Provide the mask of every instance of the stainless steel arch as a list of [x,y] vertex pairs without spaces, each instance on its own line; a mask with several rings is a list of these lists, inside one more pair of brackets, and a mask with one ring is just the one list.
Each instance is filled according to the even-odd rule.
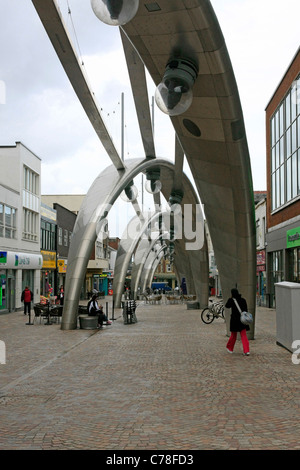
[[[174,57],[186,57],[193,60],[198,64],[199,72],[193,88],[193,102],[189,109],[180,116],[170,118],[190,166],[204,208],[219,271],[224,300],[230,296],[230,288],[237,286],[247,300],[249,311],[255,314],[255,283],[256,279],[255,240],[255,224],[251,167],[241,104],[233,70],[221,29],[211,4],[209,0],[180,1],[157,3],[158,7],[154,11],[146,8],[148,2],[141,0],[139,9],[135,17],[121,28],[138,52],[156,85],[160,83],[164,74],[167,61]],[[253,337],[254,323],[249,336]]]
[[115,308],[119,308],[121,304],[121,298],[125,281],[127,269],[133,254],[138,250],[139,245],[145,241],[142,237],[148,230],[149,224],[153,224],[160,214],[160,212],[156,212],[150,217],[146,218],[143,224],[135,217],[128,224],[122,236],[117,253],[116,261],[114,271],[114,293],[113,295]]
[[[254,315],[255,309],[256,255],[254,207],[250,161],[242,110],[234,74],[221,29],[209,0],[175,0],[171,2],[160,0],[151,3],[147,0],[140,0],[140,5],[136,16],[122,28],[123,42],[125,35],[133,46],[156,84],[162,80],[168,60],[175,57],[185,57],[196,62],[199,70],[193,89],[194,98],[191,106],[183,115],[171,118],[180,145],[188,160],[205,211],[222,285],[223,298],[230,296],[230,289],[236,285],[247,299],[249,309]],[[130,174],[121,161],[99,113],[99,109],[87,83],[62,21],[56,0],[32,0],[35,7],[72,84],[94,128],[120,175],[113,177],[117,187],[109,196],[115,196],[120,188],[117,184]],[[136,103],[147,103],[141,89],[137,75],[142,75],[140,64],[128,59],[131,50],[125,46],[128,63],[136,75],[130,74],[132,83],[139,83],[135,96]],[[142,109],[139,117],[146,155],[154,153],[151,140],[151,130],[149,124],[149,115],[145,120]],[[77,258],[76,264],[81,274],[86,261],[84,253],[90,249],[90,241],[94,235],[95,228],[89,223],[90,234],[79,228],[85,237],[80,245],[81,264]],[[75,308],[75,287],[69,282],[68,299],[63,320],[63,327],[75,324],[70,311]],[[254,322],[250,333],[254,337]],[[70,258],[74,264],[75,252]],[[180,167],[180,160],[174,162]]]
[[138,292],[138,288],[141,287],[141,294],[143,290],[141,284],[141,277],[146,261],[148,255],[154,244],[162,238],[162,234],[158,233],[156,238],[149,239],[148,237],[142,238],[136,250],[134,261],[132,265],[131,280],[131,290],[134,298],[136,299]]
[[[207,244],[205,238],[204,226],[202,226],[203,236],[203,246],[198,250],[185,250],[188,243],[185,233],[182,233],[182,237],[175,240],[176,255],[174,261],[177,272],[181,273],[181,278],[185,277],[187,280],[188,291],[196,295],[201,306],[206,306],[208,302],[208,265]],[[127,237],[127,227],[121,240],[116,259],[114,285],[114,301],[117,308],[121,305],[121,298],[126,275],[127,268],[134,252],[138,249],[142,235],[147,228],[148,223],[140,224],[138,219],[134,218],[131,223],[132,227],[131,231],[135,237]],[[186,207],[188,206],[193,208],[192,218],[195,222],[197,216],[196,212],[200,208],[199,201],[192,185],[186,177],[182,174],[180,183],[183,191],[182,206]],[[163,183],[162,192],[167,200],[174,187],[174,179],[179,178],[174,165],[173,170],[167,177],[166,172],[162,175],[162,179]],[[140,278],[140,273],[134,273],[137,277],[134,281],[134,296],[136,291]],[[145,275],[147,268],[146,257],[144,257],[143,264],[140,265],[139,271],[143,268],[143,274]],[[160,215],[165,215],[160,213],[155,213],[150,221],[153,222]],[[145,279],[143,278],[141,285],[142,290],[145,289]],[[140,231],[136,231],[136,226],[141,226]],[[152,244],[149,244],[148,251],[152,249]],[[188,221],[187,212],[184,218]],[[144,253],[147,254],[147,248]],[[179,223],[181,223],[181,217]]]
[[[105,169],[96,179],[87,194],[79,211],[73,233],[69,254],[65,290],[66,292],[61,329],[75,329],[77,326],[77,309],[79,301],[80,292],[91,251],[97,238],[97,234],[110,209],[122,191],[140,172],[144,172],[148,169],[160,167],[161,173],[161,178],[163,182],[163,193],[168,197],[172,189],[174,174],[174,165],[169,161],[158,159],[147,159],[143,160],[130,160],[126,162],[126,167],[124,172],[117,171],[113,165]],[[184,174],[182,178],[185,191],[183,202],[192,201],[193,204],[198,200],[195,192],[190,182]]]
[[151,287],[151,283],[156,269],[161,259],[164,255],[164,251],[166,247],[167,249],[167,244],[164,244],[159,247],[158,247],[156,251],[152,252],[150,252],[147,260],[149,264],[149,269],[145,271],[146,273],[145,281],[145,285],[144,287],[145,289],[149,287]]

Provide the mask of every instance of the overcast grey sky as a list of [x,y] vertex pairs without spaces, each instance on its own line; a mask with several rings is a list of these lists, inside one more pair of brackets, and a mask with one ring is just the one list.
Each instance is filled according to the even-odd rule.
[[[40,21],[31,0],[0,0],[0,79],[6,90],[5,103],[0,104],[0,145],[12,145],[19,140],[42,159],[42,194],[85,193],[101,170],[111,163],[73,91]],[[254,190],[266,190],[265,151],[265,108],[297,50],[300,37],[299,30],[300,4],[298,0],[211,0],[223,32],[236,77],[243,109],[251,160]],[[83,60],[88,77],[99,104],[103,109],[103,117],[116,146],[120,151],[120,102],[121,92],[125,97],[125,158],[143,157],[143,150],[134,109],[118,28],[105,25],[96,18],[92,11],[89,0],[58,0],[59,4],[74,43]],[[168,117],[155,108],[154,119],[157,156],[173,159],[174,149],[174,132]],[[149,100],[155,91],[150,79],[149,84]],[[68,15],[68,3],[72,11]],[[76,38],[73,31],[75,25]]]

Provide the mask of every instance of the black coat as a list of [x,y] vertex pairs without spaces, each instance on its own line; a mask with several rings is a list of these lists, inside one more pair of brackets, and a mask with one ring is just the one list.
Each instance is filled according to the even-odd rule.
[[[248,331],[250,329],[249,325],[244,325],[240,320],[240,313],[235,303],[233,298],[231,296],[226,303],[225,307],[227,308],[231,308],[230,327],[230,331],[233,332],[239,332],[245,329]],[[242,311],[247,311],[247,303],[245,299],[241,297],[238,299],[236,299]]]

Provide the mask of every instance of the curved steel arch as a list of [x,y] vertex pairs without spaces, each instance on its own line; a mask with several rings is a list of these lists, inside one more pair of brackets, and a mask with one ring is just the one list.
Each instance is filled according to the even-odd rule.
[[[148,102],[145,98],[146,84],[144,71],[139,60],[143,62],[156,85],[162,80],[166,65],[170,58],[185,57],[197,63],[199,70],[193,89],[193,102],[189,109],[181,115],[171,118],[180,145],[187,158],[198,191],[204,207],[221,281],[223,297],[228,298],[232,287],[237,286],[247,299],[249,311],[255,314],[256,262],[255,221],[251,169],[249,154],[241,104],[232,66],[220,26],[209,0],[179,0],[163,3],[140,0],[140,5],[136,16],[120,29],[123,41],[127,42],[124,47],[134,94],[146,156],[155,157],[149,112],[145,113],[144,107],[148,108]],[[60,60],[93,126],[122,179],[122,175],[128,173],[115,148],[101,117],[99,108],[87,83],[84,74],[63,23],[56,0],[32,0]],[[91,248],[89,237],[81,247],[81,253]],[[182,158],[175,155],[175,166],[181,168]],[[76,297],[73,287],[70,283],[70,300]],[[254,336],[255,323],[252,323],[250,336]],[[94,229],[90,225],[91,235]],[[82,264],[86,263],[83,255]],[[67,312],[72,307],[65,307]]]
[[140,284],[141,275],[145,265],[147,257],[150,251],[157,241],[161,240],[163,235],[159,233],[156,238],[151,238],[149,241],[148,237],[142,238],[137,248],[135,255],[134,261],[132,265],[131,278],[131,290],[134,298],[136,299],[138,291],[138,287],[141,287],[141,293],[143,290]]
[[[113,165],[105,169],[96,179],[92,185],[85,198],[78,214],[74,229],[69,252],[68,263],[68,268],[66,276],[65,297],[61,328],[64,329],[75,329],[77,326],[77,309],[79,301],[80,292],[84,279],[85,273],[92,249],[97,238],[101,224],[103,224],[112,206],[121,193],[138,174],[152,168],[160,168],[163,185],[163,192],[168,199],[172,189],[174,174],[174,166],[170,161],[159,159],[147,159],[143,160],[128,160],[124,172],[116,171]],[[195,192],[190,182],[187,177],[183,175],[183,183],[185,190],[182,203],[190,201],[195,204],[198,200]]]
[[[170,118],[187,159],[201,200],[203,204],[213,246],[221,282],[223,298],[229,297],[231,288],[237,286],[247,300],[249,312],[255,313],[256,271],[256,251],[254,205],[250,159],[241,104],[233,70],[222,32],[210,1],[204,0],[165,2],[163,7],[153,12],[146,8],[146,1],[141,0],[139,9],[135,17],[121,28],[140,56],[155,84],[158,85],[162,80],[167,62],[170,58],[185,57],[197,63],[199,71],[193,89],[193,101],[189,109],[184,113]],[[251,327],[250,337],[254,335],[254,322]]]
[[[198,250],[186,250],[187,240],[184,232],[181,238],[175,239],[174,243],[177,254],[174,258],[174,264],[181,277],[186,277],[187,283],[188,291],[196,295],[200,305],[205,307],[208,303],[208,264],[207,245],[205,235],[204,226],[202,226],[203,238],[203,246]],[[128,225],[122,237],[118,251],[115,268],[114,287],[114,299],[115,307],[120,307],[122,294],[126,276],[127,268],[134,252],[138,250],[142,235],[148,226],[147,220],[141,227],[141,231],[135,232],[135,224],[140,225],[139,220],[135,217],[132,221],[132,232],[137,235],[133,238],[127,236]],[[191,216],[194,221],[197,217],[197,209],[201,210],[197,196],[191,183],[186,177],[180,179],[183,192],[183,196],[181,204],[185,207],[189,205],[195,209]],[[162,192],[167,200],[171,191],[174,187],[174,181],[178,176],[174,168],[172,178],[167,179],[165,174],[162,179],[163,183]],[[135,273],[137,277],[134,281],[134,294],[135,296],[140,276],[140,272],[143,266],[143,274],[146,274],[145,262],[147,258],[145,257],[139,269],[139,273]],[[165,213],[156,212],[148,222],[153,222],[157,218]],[[143,291],[145,288],[144,279],[140,284]],[[189,217],[184,213],[187,222]],[[153,247],[150,243],[148,251]],[[192,226],[192,219],[190,221]]]
[[145,272],[145,279],[144,290],[148,287],[150,287],[156,269],[161,259],[164,255],[164,251],[166,247],[167,249],[167,244],[165,244],[160,246],[158,250],[153,252],[149,252],[149,256],[148,256],[145,264],[149,263],[149,267]]
[[[144,241],[143,236],[148,229],[149,224],[151,224],[157,219],[158,219],[161,212],[156,212],[141,225],[140,221],[135,217],[131,220],[124,231],[118,248],[114,271],[114,291],[113,295],[115,308],[119,308],[121,304],[121,298],[123,291],[123,287],[125,282],[126,274],[132,255],[137,251],[140,244]],[[136,229],[140,226],[140,230]],[[130,227],[130,234],[128,233]],[[135,236],[131,236],[135,234]]]

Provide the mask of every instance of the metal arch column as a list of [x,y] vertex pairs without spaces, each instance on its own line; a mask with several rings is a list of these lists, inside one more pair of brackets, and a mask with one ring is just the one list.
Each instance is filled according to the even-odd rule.
[[147,231],[149,224],[153,223],[159,216],[160,212],[155,212],[152,217],[145,219],[143,224],[135,217],[129,222],[122,236],[120,244],[117,253],[114,272],[114,289],[113,298],[115,307],[119,308],[121,304],[121,298],[125,281],[127,269],[133,254],[136,250],[143,234]]
[[[163,193],[168,198],[172,188],[174,173],[174,165],[169,161],[161,159],[147,159],[143,160],[128,160],[124,171],[117,171],[113,165],[105,169],[96,179],[89,190],[85,198],[78,214],[74,229],[69,252],[65,289],[65,299],[61,327],[64,330],[77,328],[77,310],[79,301],[80,293],[91,252],[98,235],[101,225],[107,216],[110,209],[123,190],[138,174],[154,167],[161,169],[161,173],[163,184]],[[190,182],[184,174],[182,177],[184,183],[185,191],[184,201],[189,202],[197,202],[196,194]]]
[[[249,311],[255,315],[256,297],[256,235],[251,166],[243,115],[236,80],[221,28],[213,8],[209,0],[195,0],[188,2],[184,1],[168,2],[168,7],[154,12],[148,11],[143,0],[136,16],[128,23],[121,27],[139,54],[155,84],[158,85],[162,81],[168,59],[175,57],[185,57],[197,63],[199,70],[193,89],[193,101],[189,109],[182,114],[170,118],[187,159],[204,209],[213,245],[221,282],[223,296],[225,300],[229,297],[231,288],[236,286],[247,300]],[[254,338],[255,321],[251,326],[249,338]],[[227,331],[229,331],[229,315],[227,315]]]
[[[65,293],[65,297],[61,327],[64,330],[77,329],[77,311],[81,289],[90,255],[99,232],[102,222],[107,216],[114,203],[121,193],[135,177],[141,172],[153,166],[153,160],[135,160],[127,160],[125,169],[123,171],[117,170],[112,164],[99,174],[89,190],[83,202],[77,217],[70,246],[68,260],[68,269],[66,274]],[[173,164],[164,160],[154,161],[156,166],[160,164],[171,169]]]
[[131,284],[134,297],[135,299],[138,292],[138,288],[140,284],[140,280],[142,272],[145,263],[148,255],[153,247],[162,236],[160,233],[157,237],[150,240],[146,237],[147,238],[142,238],[137,248],[132,268],[131,280]]
[[144,270],[143,268],[141,279],[142,291],[145,291],[146,288],[149,287],[149,283],[151,282],[152,276],[150,280],[150,278],[152,271],[152,267],[155,260],[160,252],[162,251],[160,246],[160,249],[155,249],[155,244],[154,246],[149,252],[144,265]]
[[159,250],[155,253],[155,256],[151,263],[147,278],[145,280],[145,288],[146,288],[151,286],[151,282],[153,278],[155,271],[161,259],[164,255],[164,250],[167,246],[167,244],[163,245],[162,245]]

